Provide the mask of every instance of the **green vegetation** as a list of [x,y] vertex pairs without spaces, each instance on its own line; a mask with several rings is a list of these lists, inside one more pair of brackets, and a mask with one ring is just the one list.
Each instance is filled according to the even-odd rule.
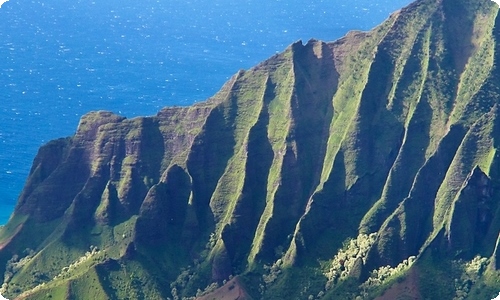
[[500,114],[500,88],[498,7],[489,0],[419,0],[391,16],[371,32],[351,32],[337,42],[301,41],[249,70],[236,73],[211,99],[190,107],[163,108],[156,116],[128,120],[108,112],[94,112],[83,116],[74,137],[52,141],[40,149],[11,220],[0,228],[0,273],[3,279],[0,293],[10,298],[39,299],[194,299],[242,288],[241,296],[262,299],[374,299],[378,297],[433,299],[488,299],[500,291],[497,238],[500,231]]

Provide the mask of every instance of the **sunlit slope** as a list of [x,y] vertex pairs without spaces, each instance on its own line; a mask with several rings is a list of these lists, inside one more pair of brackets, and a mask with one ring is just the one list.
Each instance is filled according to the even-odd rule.
[[50,142],[40,149],[15,211],[8,224],[0,230],[0,273],[6,273],[0,294],[24,299],[172,299],[205,295],[228,282],[215,296],[237,284],[247,297],[259,299],[374,299],[386,292],[388,297],[407,296],[425,299],[486,298],[496,295],[500,289],[497,254],[500,225],[500,158],[499,154],[500,122],[499,30],[498,6],[488,0],[422,0],[398,11],[371,32],[352,32],[340,40],[329,43],[313,40],[304,45],[300,41],[255,67],[234,75],[214,97],[194,106],[166,108],[151,117],[127,119],[103,111],[84,115],[73,137]]

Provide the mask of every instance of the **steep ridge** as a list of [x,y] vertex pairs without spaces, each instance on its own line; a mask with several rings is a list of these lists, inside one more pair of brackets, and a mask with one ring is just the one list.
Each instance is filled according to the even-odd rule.
[[497,253],[500,228],[499,89],[499,8],[489,0],[420,0],[395,13],[371,32],[350,32],[343,39],[328,43],[311,39],[305,46],[300,41],[251,69],[236,73],[213,98],[190,107],[163,108],[156,116],[128,119],[106,112],[93,112],[83,116],[74,136],[50,142],[39,150],[15,211],[7,225],[0,229],[0,271],[5,277],[0,293],[21,299],[169,299],[217,295],[236,287],[247,297],[259,299],[376,299],[391,287],[389,294],[425,299],[476,299],[492,297],[500,290]]

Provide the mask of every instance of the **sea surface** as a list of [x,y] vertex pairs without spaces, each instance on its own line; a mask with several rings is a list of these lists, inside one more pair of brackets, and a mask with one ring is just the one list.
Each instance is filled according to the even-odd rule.
[[329,41],[339,38],[351,29],[368,30],[382,22],[392,12],[408,4],[410,0],[244,0],[140,0],[11,0],[0,6],[0,224],[4,224],[12,213],[18,196],[28,175],[33,159],[41,145],[53,139],[73,135],[81,115],[93,110],[108,110],[130,117],[155,114],[162,106],[189,105],[213,95],[229,77],[241,69],[247,69],[278,52],[297,40],[306,41],[313,38]]

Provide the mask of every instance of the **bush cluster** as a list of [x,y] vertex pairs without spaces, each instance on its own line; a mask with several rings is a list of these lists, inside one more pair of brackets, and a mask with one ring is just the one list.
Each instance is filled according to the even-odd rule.
[[262,278],[266,286],[268,286],[275,282],[278,277],[282,272],[282,269],[283,263],[282,259],[278,259],[274,264],[270,266],[268,265],[264,265],[263,268],[265,272],[262,276]]
[[6,269],[4,275],[4,280],[2,285],[0,288],[0,294],[5,294],[7,291],[9,283],[16,273],[31,260],[34,256],[36,254],[34,250],[28,248],[23,251],[23,256],[22,257],[16,254],[9,260],[7,261],[6,265]]
[[69,266],[62,268],[60,273],[58,275],[54,276],[53,280],[62,279],[67,278],[69,274],[79,266],[89,260],[98,255],[103,253],[103,251],[101,251],[96,247],[92,245],[91,245],[89,249],[86,253],[71,264]]
[[329,270],[325,275],[327,278],[327,282],[325,286],[325,290],[330,290],[339,280],[344,279],[348,276],[358,258],[362,258],[364,261],[369,250],[376,240],[376,233],[372,233],[370,234],[361,234],[356,237],[356,239],[351,239],[345,242],[344,241],[344,246],[334,257]]
[[452,300],[459,300],[466,299],[472,287],[480,278],[483,274],[486,269],[488,262],[488,258],[477,256],[467,263],[462,260],[456,260],[452,262],[452,267],[454,271],[461,275],[460,277],[454,279],[455,291],[455,296]]
[[382,285],[394,277],[402,274],[409,269],[411,265],[415,262],[416,258],[415,256],[410,256],[409,258],[404,260],[394,268],[390,266],[383,266],[377,269],[372,271],[369,278],[362,284],[360,286],[362,293],[359,297],[367,297],[369,293]]
[[185,289],[189,282],[189,281],[193,279],[194,275],[194,270],[190,267],[192,266],[188,266],[187,269],[182,267],[181,272],[178,276],[175,281],[170,284],[171,289],[171,293],[173,297],[174,300],[178,300],[181,299],[180,292]]

